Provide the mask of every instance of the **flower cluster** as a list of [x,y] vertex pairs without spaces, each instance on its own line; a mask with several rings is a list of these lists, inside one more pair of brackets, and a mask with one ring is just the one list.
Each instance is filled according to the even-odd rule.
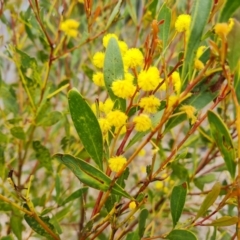
[[78,28],[80,24],[80,23],[73,19],[68,19],[66,20],[62,22],[61,22],[60,26],[60,30],[64,32],[67,36],[76,38],[78,34]]
[[122,156],[117,156],[109,158],[108,162],[109,166],[109,167],[111,170],[112,171],[118,173],[124,166],[127,162],[126,158]]

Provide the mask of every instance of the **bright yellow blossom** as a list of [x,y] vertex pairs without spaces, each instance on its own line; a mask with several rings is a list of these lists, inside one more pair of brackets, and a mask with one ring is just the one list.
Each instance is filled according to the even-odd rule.
[[104,77],[102,72],[95,72],[97,73],[93,74],[93,82],[98,86],[103,87],[105,85],[104,81]]
[[184,32],[189,31],[190,26],[191,22],[191,16],[187,14],[183,14],[179,15],[175,23],[175,28],[177,31],[178,32]]
[[139,153],[138,152],[138,156],[145,156],[146,154],[146,150],[145,149],[141,149]]
[[80,24],[80,23],[73,19],[68,19],[66,20],[62,22],[61,22],[60,26],[60,30],[64,32],[64,33],[70,37],[75,37],[73,38],[77,37],[78,32],[78,28]]
[[180,74],[176,71],[174,71],[171,76],[175,91],[178,93],[176,94],[179,94],[181,90],[181,81]]
[[108,160],[109,166],[109,167],[111,170],[112,171],[117,173],[123,168],[127,161],[125,157],[121,156],[115,156],[117,157],[113,157]]
[[194,67],[198,70],[202,70],[204,68],[204,64],[201,60],[197,59],[195,59],[194,63]]
[[103,68],[105,55],[103,52],[98,52],[94,54],[93,58],[93,62],[94,66],[96,66],[98,68]]
[[178,100],[178,96],[172,95],[174,96],[169,96],[168,101],[168,107],[172,107],[176,102]]
[[108,97],[104,103],[103,110],[103,111],[105,114],[110,113],[108,112],[112,111],[114,105],[113,101],[109,98]]
[[[91,108],[95,115],[97,115],[97,110],[96,103],[93,103],[91,106]],[[103,112],[103,108],[104,106],[103,102],[99,101],[98,104],[98,110],[102,112]]]
[[163,189],[164,185],[162,181],[157,181],[155,184],[155,188],[159,190]]
[[140,100],[139,105],[140,107],[144,109],[144,112],[149,113],[156,113],[158,108],[160,105],[160,100],[153,95],[151,95],[147,97],[144,97]]
[[106,48],[110,39],[111,38],[115,38],[118,42],[118,37],[114,34],[108,34],[104,36],[103,39],[103,46]]
[[136,208],[136,202],[135,201],[131,201],[129,204],[129,209],[133,210],[134,209]]
[[196,110],[193,106],[189,105],[185,105],[181,106],[179,110],[185,112],[187,116],[188,119],[191,119],[191,124],[193,124],[197,121],[197,117],[193,114],[197,111]]
[[130,82],[133,82],[134,78],[134,76],[130,73],[126,72],[124,75],[126,80]]
[[123,58],[124,65],[128,68],[134,68],[138,66],[142,67],[144,58],[142,52],[137,48],[132,48],[128,50],[125,54]]
[[141,115],[134,117],[133,121],[135,124],[135,130],[139,132],[143,132],[146,131],[150,129],[152,125],[151,120],[148,115],[142,114]]
[[[127,129],[126,126],[122,126],[119,134],[122,135],[122,134],[126,133]],[[114,133],[117,134],[119,130],[119,128],[116,128]]]
[[109,122],[106,118],[102,118],[98,119],[100,127],[102,131],[103,135],[105,135],[111,128],[111,126]]
[[121,53],[124,54],[127,52],[128,48],[127,44],[123,41],[120,41],[119,39],[118,43]]
[[142,70],[138,76],[138,84],[141,89],[145,91],[151,91],[155,89],[158,85],[160,83],[159,70],[155,67],[150,67],[147,71],[143,70]]
[[231,17],[228,22],[229,23],[217,23],[214,28],[215,32],[219,37],[224,38],[225,38],[232,29],[234,24],[234,21]]
[[113,111],[112,111],[107,114],[107,118],[111,126],[117,127],[121,127],[125,124],[127,119],[127,115],[119,110],[115,110]]
[[130,98],[134,93],[136,89],[136,88],[133,84],[133,83],[127,80],[117,80],[112,83],[112,90],[115,96],[125,99]]

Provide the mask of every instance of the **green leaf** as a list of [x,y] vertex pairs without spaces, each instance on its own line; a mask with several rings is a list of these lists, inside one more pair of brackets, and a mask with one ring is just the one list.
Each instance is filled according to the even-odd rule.
[[173,222],[173,226],[175,227],[180,218],[180,217],[182,213],[186,198],[187,190],[187,183],[185,182],[180,185],[174,187],[172,191],[170,202],[171,213]]
[[131,0],[126,2],[128,11],[132,19],[135,26],[137,26],[137,21],[136,6],[136,0]]
[[163,49],[164,51],[167,46],[169,34],[171,22],[171,10],[167,6],[165,2],[162,6],[158,16],[158,21],[160,20],[164,20],[164,22],[160,27],[159,33],[159,37],[163,42]]
[[239,60],[237,70],[235,71],[234,78],[234,87],[238,102],[240,105],[240,62]]
[[63,114],[58,111],[53,111],[49,113],[45,112],[44,117],[39,120],[36,122],[37,126],[41,126],[45,127],[54,125],[55,124],[60,120],[61,120],[63,116],[61,115]]
[[194,0],[194,5],[192,17],[190,30],[190,34],[187,45],[186,52],[184,58],[184,62],[182,71],[181,78],[184,82],[191,77],[192,70],[193,68],[193,64],[196,53],[196,51],[199,46],[203,32],[204,29],[207,23],[212,7],[212,1],[206,0]]
[[212,111],[208,110],[208,120],[210,124],[210,130],[213,137],[221,153],[222,157],[223,157],[228,170],[233,179],[234,178],[236,169],[236,165],[235,161],[236,159],[236,155],[232,140],[231,135],[230,135],[227,127],[222,120],[217,114]]
[[68,94],[69,102],[69,107],[72,119],[76,130],[82,142],[82,143],[86,150],[101,170],[103,166],[102,162],[103,158],[103,140],[102,133],[100,128],[99,123],[95,115],[92,111],[91,108],[86,101],[80,94],[76,89],[71,89]]
[[[47,232],[46,231],[34,218],[26,214],[25,213],[24,218],[28,224],[34,231],[40,235],[45,237],[50,240],[51,239],[53,239],[53,237]],[[48,217],[43,217],[39,216],[40,219],[52,230],[54,230],[54,226],[49,222],[50,218]]]
[[144,234],[146,221],[148,216],[148,212],[149,213],[147,209],[146,210],[145,208],[141,210],[139,217],[138,232],[139,239],[141,239],[142,238]]
[[5,175],[5,160],[4,153],[4,149],[1,145],[0,147],[0,178],[4,179]]
[[232,0],[227,0],[221,12],[221,13],[220,17],[219,22],[227,22],[232,15],[240,6],[240,1]]
[[[237,71],[237,66],[239,66],[240,58],[240,46],[239,42],[240,36],[240,23],[236,20],[234,18],[234,24],[232,29],[228,35],[227,38],[228,45],[227,58],[231,71],[234,72],[236,69]],[[240,4],[240,1],[239,2]]]
[[25,140],[25,133],[22,127],[14,127],[10,129],[11,134],[16,138],[21,140]]
[[126,240],[139,240],[138,232],[132,232],[128,233],[128,234],[126,238]]
[[171,167],[173,172],[172,171],[173,176],[176,176],[179,180],[183,181],[187,181],[189,178],[188,170],[181,164],[178,162],[175,161],[171,163]]
[[194,182],[197,187],[201,190],[203,191],[204,186],[205,184],[214,182],[214,181],[216,178],[215,174],[207,174],[209,175],[204,175],[194,179]]
[[204,215],[209,208],[209,207],[213,206],[212,205],[216,200],[220,193],[221,189],[221,184],[218,182],[216,182],[212,188],[212,190],[208,193],[203,202],[201,205],[201,206],[195,218],[195,221],[200,217]]
[[197,237],[191,232],[186,230],[182,230],[178,229],[180,230],[174,230],[170,232],[166,238],[166,239],[173,240],[197,240]]
[[39,142],[41,141],[33,141],[32,145],[36,155],[37,160],[38,160],[43,167],[44,167],[50,172],[52,171],[51,156],[49,150],[44,146]]
[[[126,102],[124,99],[116,97],[113,93],[111,87],[113,82],[118,79],[124,79],[124,69],[123,62],[121,54],[117,40],[113,38],[111,38],[106,49],[105,57],[104,61],[104,65],[103,69],[105,85],[109,94],[110,97],[115,103],[115,105],[119,105],[121,110],[125,112],[126,106]],[[117,101],[118,104],[116,104]]]
[[[68,154],[57,154],[53,156],[56,157],[59,162],[63,164],[72,171],[79,180],[85,184],[91,187],[105,192],[110,189],[110,187],[112,180],[104,173],[98,169],[86,162],[78,158],[76,158]],[[113,194],[119,195],[127,198],[132,199],[132,197],[126,192],[116,183],[115,183],[111,190]]]
[[1,131],[0,134],[0,143],[7,143],[8,142],[8,138],[5,133],[4,135]]
[[87,192],[88,188],[89,187],[84,187],[80,189],[79,189],[74,192],[63,201],[60,205],[64,205],[70,202],[80,198],[81,196]]
[[220,218],[215,220],[208,224],[205,225],[209,226],[213,226],[217,227],[230,226],[236,224],[238,221],[238,217],[226,216],[224,216]]
[[122,3],[122,0],[119,0],[113,10],[108,20],[106,27],[106,29],[108,29],[112,23],[119,13]]
[[10,221],[10,225],[13,232],[17,238],[18,240],[22,240],[22,233],[23,229],[22,220],[22,216],[20,215],[16,215],[16,212],[11,216]]

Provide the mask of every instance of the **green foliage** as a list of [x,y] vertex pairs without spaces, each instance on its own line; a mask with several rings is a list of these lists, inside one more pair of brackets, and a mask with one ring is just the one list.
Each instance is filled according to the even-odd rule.
[[[0,2],[0,139],[0,235],[2,240],[25,239],[71,239],[130,240],[151,239],[190,240],[201,239],[203,235],[212,240],[233,238],[239,235],[239,215],[240,143],[240,53],[239,42],[240,36],[239,1],[227,0],[212,1],[206,0],[172,1],[161,0],[139,1],[135,0],[121,1],[81,1],[23,1]],[[99,59],[94,54],[102,52]]]

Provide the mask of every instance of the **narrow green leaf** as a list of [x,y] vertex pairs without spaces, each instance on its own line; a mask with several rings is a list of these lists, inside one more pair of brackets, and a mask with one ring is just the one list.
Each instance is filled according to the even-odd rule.
[[139,240],[138,232],[134,231],[136,232],[132,232],[128,233],[127,238],[126,236],[126,240]]
[[21,140],[25,140],[25,133],[22,127],[12,127],[10,130],[11,134],[16,138]]
[[[25,213],[24,218],[28,224],[34,231],[40,235],[45,237],[50,240],[51,239],[53,239],[53,237],[47,232],[46,231],[34,218],[26,214]],[[54,226],[49,222],[50,218],[48,217],[43,217],[39,216],[40,219],[52,230],[54,230]]]
[[159,37],[163,42],[163,51],[166,48],[168,41],[169,34],[171,22],[171,10],[167,6],[165,2],[162,6],[158,16],[158,21],[163,20],[164,20],[164,23],[160,26]]
[[[240,36],[240,23],[236,20],[234,18],[234,24],[232,29],[228,35],[227,38],[228,45],[227,58],[231,71],[234,72],[235,70],[239,70],[237,68],[238,65],[239,67],[240,57],[240,46],[239,42]],[[239,2],[240,4],[240,1]]]
[[89,187],[84,187],[80,189],[79,189],[74,192],[61,203],[61,205],[64,205],[70,202],[80,198],[83,194],[87,192],[88,188]]
[[240,103],[240,60],[238,63],[237,70],[235,71],[234,80],[234,87],[235,91],[238,101],[239,105]]
[[[91,187],[105,192],[109,189],[111,184],[111,180],[105,173],[86,162],[78,158],[76,158],[68,154],[57,154],[53,156],[56,157],[59,162],[63,164],[73,172],[80,181],[87,185]],[[125,192],[116,182],[112,188],[112,193],[118,195],[128,198],[132,199],[132,197],[126,192]]]
[[108,20],[106,27],[106,29],[108,29],[112,23],[119,13],[122,3],[122,0],[118,0],[118,3],[117,4],[114,8]]
[[181,79],[184,81],[190,77],[192,72],[193,66],[194,58],[196,54],[196,51],[199,46],[203,32],[204,29],[207,23],[212,7],[212,2],[214,1],[206,0],[195,0],[194,3],[191,25],[190,30],[190,34],[187,45],[186,52],[184,57],[184,61]]
[[[115,103],[115,105],[119,105],[121,110],[125,112],[126,106],[126,102],[124,99],[116,97],[113,93],[111,87],[113,82],[118,79],[124,79],[124,69],[123,62],[120,50],[118,44],[117,40],[113,38],[111,38],[106,49],[105,57],[104,61],[104,65],[103,69],[105,85],[109,94],[110,97]],[[116,104],[117,101],[118,104]]]
[[222,157],[223,157],[230,175],[234,178],[236,169],[236,162],[235,164],[236,156],[235,150],[234,148],[232,139],[227,127],[222,120],[217,114],[212,111],[208,110],[208,120],[210,124],[210,130],[213,137],[221,153]]
[[1,145],[0,147],[0,178],[4,179],[5,175],[5,160],[4,153],[4,149]]
[[226,0],[226,2],[221,12],[219,22],[227,22],[229,19],[233,14],[240,6],[240,1],[236,0]]
[[22,216],[20,215],[16,215],[16,212],[11,216],[10,221],[10,225],[13,232],[17,238],[18,240],[22,240],[22,230],[23,232]]
[[197,240],[197,237],[191,232],[186,230],[182,230],[178,229],[180,230],[174,230],[170,232],[166,238],[166,239],[173,240]]
[[61,113],[58,111],[53,111],[49,113],[45,112],[45,116],[39,121],[36,122],[37,126],[45,126],[43,127],[51,126],[55,124],[63,118],[62,113]]
[[144,234],[146,221],[148,216],[148,212],[149,213],[147,209],[146,210],[145,208],[141,210],[139,217],[138,232],[139,239],[141,239],[142,238]]
[[212,205],[216,200],[220,193],[221,188],[221,184],[218,182],[216,182],[213,187],[211,191],[209,192],[201,205],[201,206],[196,216],[195,221],[200,217],[204,215],[209,208],[209,207],[213,206]]
[[49,150],[44,146],[39,142],[41,141],[33,141],[32,145],[36,155],[37,160],[38,160],[43,167],[44,167],[50,172],[52,171],[51,158],[51,156]]
[[101,170],[103,166],[102,162],[103,156],[103,139],[101,130],[97,119],[91,108],[86,101],[80,94],[76,89],[71,89],[68,94],[69,102],[69,107],[72,119],[76,130],[82,142],[82,143],[86,150]]
[[131,0],[126,2],[128,11],[132,19],[135,26],[137,26],[137,21],[136,6],[136,0]]
[[208,224],[205,224],[209,226],[221,227],[226,226],[230,226],[236,224],[238,221],[238,217],[226,216],[224,216],[220,218],[215,220]]
[[175,227],[180,218],[180,217],[182,213],[186,198],[187,190],[187,186],[186,182],[185,182],[180,185],[174,187],[172,191],[170,203],[171,213],[173,222],[173,226]]

